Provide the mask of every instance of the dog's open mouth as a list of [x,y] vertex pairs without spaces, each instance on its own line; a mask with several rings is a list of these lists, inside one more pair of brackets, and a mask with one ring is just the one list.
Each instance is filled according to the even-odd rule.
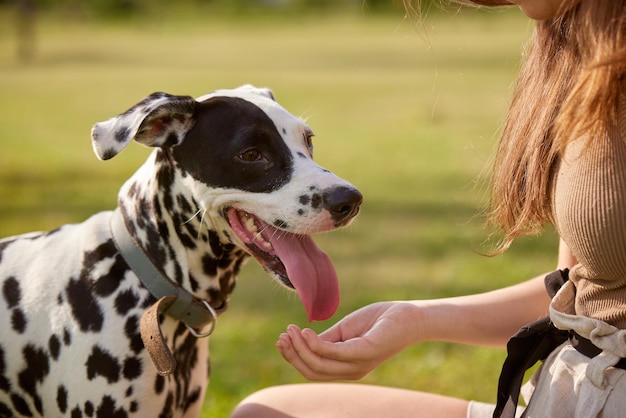
[[231,208],[227,210],[227,218],[234,232],[247,247],[251,253],[263,267],[289,287],[295,288],[307,312],[309,321],[329,319],[335,312],[339,302],[339,291],[337,275],[330,259],[327,254],[317,247],[310,236],[290,233],[276,228],[270,225],[251,214],[242,210]]

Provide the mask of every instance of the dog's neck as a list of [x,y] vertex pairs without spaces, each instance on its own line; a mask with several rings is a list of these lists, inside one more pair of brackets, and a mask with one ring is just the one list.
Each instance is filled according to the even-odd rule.
[[247,255],[232,244],[221,242],[217,233],[203,218],[200,206],[185,186],[182,171],[176,168],[176,164],[165,151],[159,149],[154,151],[148,160],[124,185],[120,191],[118,205],[123,211],[129,232],[155,265],[165,273],[169,279],[200,299],[207,300],[215,309],[225,306],[234,287],[236,276]]

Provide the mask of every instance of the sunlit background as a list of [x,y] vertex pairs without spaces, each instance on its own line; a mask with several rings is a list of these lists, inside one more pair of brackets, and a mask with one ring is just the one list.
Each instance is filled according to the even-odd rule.
[[[551,270],[555,263],[556,240],[553,234],[520,241],[501,257],[482,257],[488,235],[480,213],[488,198],[489,163],[516,74],[523,45],[532,31],[532,24],[516,10],[479,11],[426,3],[422,19],[408,15],[400,1],[228,0],[168,2],[164,0],[79,0],[0,1],[0,236],[51,229],[63,223],[80,222],[94,212],[115,208],[117,189],[151,152],[135,143],[111,161],[101,162],[92,153],[89,134],[92,124],[120,113],[154,91],[199,96],[215,89],[250,83],[271,88],[279,102],[290,112],[307,120],[315,132],[315,159],[360,188],[366,198],[359,218],[350,228],[318,236],[316,240],[332,257],[341,280],[342,302],[336,315],[325,323],[308,324],[298,298],[272,281],[252,260],[245,266],[228,312],[221,317],[211,342],[212,376],[202,417],[224,417],[245,394],[269,385],[304,381],[279,355],[273,344],[289,322],[322,330],[356,308],[378,300],[430,298],[488,290]],[[503,351],[429,342],[409,349],[372,372],[363,382],[426,390],[492,402]]]

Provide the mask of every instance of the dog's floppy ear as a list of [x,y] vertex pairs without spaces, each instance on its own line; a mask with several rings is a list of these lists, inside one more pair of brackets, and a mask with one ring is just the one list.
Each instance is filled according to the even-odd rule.
[[94,125],[91,132],[93,149],[100,160],[106,160],[112,158],[124,149],[132,139],[146,146],[157,147],[178,145],[186,133],[193,125],[193,116],[197,103],[191,96],[176,96],[160,92],[152,94],[123,113],[108,120]]

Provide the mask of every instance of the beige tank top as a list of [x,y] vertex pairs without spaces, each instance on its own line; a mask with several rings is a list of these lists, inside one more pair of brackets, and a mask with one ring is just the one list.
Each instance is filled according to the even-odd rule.
[[626,108],[622,107],[618,125],[605,137],[599,136],[587,141],[580,139],[568,144],[560,162],[554,188],[553,206],[555,226],[560,236],[568,245],[579,263],[570,272],[570,279],[576,286],[575,310],[577,314],[599,319],[622,329],[626,329]]

